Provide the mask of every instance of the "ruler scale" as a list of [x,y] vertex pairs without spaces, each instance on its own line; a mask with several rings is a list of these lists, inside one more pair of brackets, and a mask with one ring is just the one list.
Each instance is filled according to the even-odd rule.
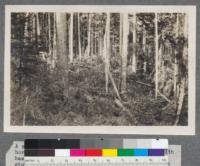
[[131,165],[136,166],[169,166],[168,159],[167,155],[162,157],[68,157],[70,158],[62,157],[25,157],[25,166],[44,166],[48,165],[57,166],[85,166],[83,165],[92,166],[115,166],[113,165],[120,166],[127,166]]

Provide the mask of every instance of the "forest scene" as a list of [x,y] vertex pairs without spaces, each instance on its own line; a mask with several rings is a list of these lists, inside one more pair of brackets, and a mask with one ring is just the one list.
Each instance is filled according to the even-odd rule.
[[11,125],[30,126],[48,125],[57,126],[97,126],[101,125],[112,126],[168,126],[175,125],[184,126],[188,125],[188,15],[185,13],[133,13],[75,13],[49,13],[45,12],[33,13],[17,12],[19,13],[11,13],[11,109]]

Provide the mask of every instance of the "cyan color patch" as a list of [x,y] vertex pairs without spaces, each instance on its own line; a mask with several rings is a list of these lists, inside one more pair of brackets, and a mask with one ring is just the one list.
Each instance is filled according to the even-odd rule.
[[148,149],[134,149],[134,156],[148,156]]

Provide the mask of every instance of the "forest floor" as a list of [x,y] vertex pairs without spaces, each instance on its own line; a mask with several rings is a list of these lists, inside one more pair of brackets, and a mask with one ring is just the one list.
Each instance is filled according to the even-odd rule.
[[[12,112],[11,116],[13,125],[22,125],[23,120],[26,125],[117,125],[122,125],[130,126],[134,125],[143,126],[173,125],[176,118],[176,110],[173,104],[171,104],[161,97],[155,98],[155,92],[154,83],[149,83],[150,81],[140,73],[136,75],[132,74],[127,74],[127,92],[124,94],[120,94],[122,101],[117,99],[112,85],[109,80],[109,90],[107,94],[105,91],[105,80],[104,65],[100,59],[94,59],[89,61],[86,59],[84,60],[75,62],[69,66],[69,87],[68,92],[69,96],[67,99],[63,98],[63,87],[59,80],[58,72],[54,71],[49,74],[43,74],[39,73],[40,78],[37,79],[37,90],[19,93],[19,90],[12,90]],[[187,125],[187,95],[184,101],[183,108],[178,125]],[[118,66],[114,63],[115,68],[110,69],[118,89],[120,86],[120,71]],[[21,94],[21,100],[18,98],[19,94]],[[25,100],[25,96],[30,96],[27,98]]]

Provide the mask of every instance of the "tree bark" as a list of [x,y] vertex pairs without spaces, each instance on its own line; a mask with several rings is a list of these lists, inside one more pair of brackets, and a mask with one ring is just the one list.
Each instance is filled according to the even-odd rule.
[[53,29],[53,47],[52,62],[52,68],[55,68],[55,66],[57,58],[57,47],[56,42],[57,44],[56,39],[56,14],[54,13]]
[[86,52],[86,56],[90,56],[91,52],[91,15],[89,12],[88,17],[88,40]]
[[100,56],[103,56],[103,39],[104,41],[103,34],[103,27],[101,24],[100,33],[100,37],[99,41],[100,39],[99,46],[99,52]]
[[143,53],[145,58],[143,64],[143,72],[146,73],[147,62],[146,61],[146,34],[145,25],[143,25],[143,36],[142,45],[143,49],[142,47],[143,51]]
[[133,17],[133,32],[132,30],[133,38],[132,36],[133,40],[133,48],[132,63],[132,72],[135,73],[136,73],[137,67],[136,52],[136,14],[134,14]]
[[[179,90],[180,89],[177,106],[177,115],[175,123],[175,125],[177,125],[179,121],[179,117],[181,113],[183,105],[185,94],[187,74],[186,73],[182,73],[180,74],[179,72],[179,74],[181,78],[180,82],[180,86]],[[184,61],[185,57],[187,60],[188,52],[187,44],[188,34],[188,19],[187,15],[183,14],[181,16],[185,18],[182,18],[183,22],[183,26],[180,27],[180,24],[179,26],[181,34],[182,32],[184,37],[186,41],[186,42],[183,47],[183,50],[178,50],[182,52],[182,56],[179,63],[183,66],[185,65],[186,69],[187,61],[185,64]],[[184,72],[180,70],[182,69],[180,69],[178,70],[181,72]]]
[[106,93],[108,93],[108,89],[109,77],[108,73],[110,66],[110,13],[107,13],[106,28],[105,34],[104,37],[104,52],[105,68],[105,85]]
[[36,17],[37,25],[37,33],[39,37],[40,35],[40,26],[39,19],[39,15],[40,14],[36,13]]
[[25,16],[26,18],[24,29],[24,44],[27,45],[28,43],[28,39],[29,35],[28,30],[28,19],[29,15],[27,12]]
[[81,61],[82,55],[81,49],[82,51],[81,46],[81,39],[80,26],[80,16],[78,12],[78,39],[79,53],[79,58]]
[[155,60],[155,97],[157,100],[158,92],[158,62],[159,58],[158,54],[159,56],[158,52],[159,48],[158,43],[158,23],[157,25],[158,21],[158,15],[156,12],[155,17],[155,55],[156,53]]
[[[178,96],[177,89],[177,82],[178,68],[178,62],[176,57],[178,52],[176,51],[178,50],[175,50],[175,54],[174,65],[174,96],[176,100]],[[179,34],[179,14],[177,13],[176,28],[176,38],[178,38]]]
[[56,17],[57,33],[57,46],[58,64],[59,68],[62,73],[62,76],[61,81],[62,81],[64,86],[64,90],[63,93],[64,97],[68,98],[68,64],[67,47],[67,29],[66,18],[66,14],[64,13],[56,13]]
[[129,28],[128,23],[128,14],[123,14],[123,21],[122,19],[123,27],[123,35],[122,39],[123,45],[121,45],[122,49],[122,55],[121,53],[122,59],[121,57],[122,61],[122,70],[121,75],[122,73],[121,88],[121,93],[125,93],[126,91],[126,81],[127,65],[127,61],[128,45],[128,33],[129,31],[128,26]]
[[48,32],[49,40],[48,44],[49,42],[49,54],[51,57],[52,53],[52,48],[51,35],[51,15],[52,14],[48,13],[48,30],[49,34]]
[[69,39],[69,62],[72,63],[73,61],[73,13],[71,13],[70,16],[70,24]]

